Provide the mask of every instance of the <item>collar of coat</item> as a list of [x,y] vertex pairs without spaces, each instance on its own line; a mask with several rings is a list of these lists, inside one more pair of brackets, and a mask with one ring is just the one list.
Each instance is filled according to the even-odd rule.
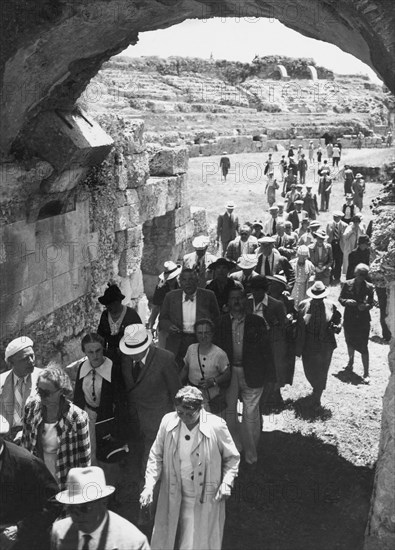
[[[201,433],[207,437],[211,437],[212,434],[209,425],[207,421],[207,411],[201,409],[200,413],[199,426],[198,426]],[[175,415],[169,422],[166,428],[167,431],[169,432],[177,428],[181,421],[176,412]]]

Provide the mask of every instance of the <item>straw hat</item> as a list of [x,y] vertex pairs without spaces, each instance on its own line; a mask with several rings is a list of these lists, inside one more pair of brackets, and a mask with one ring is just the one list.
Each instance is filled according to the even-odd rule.
[[124,335],[121,339],[119,346],[121,352],[127,355],[136,355],[148,349],[148,348],[152,342],[152,334],[147,330],[143,324],[138,324],[136,323],[125,327]]
[[159,276],[159,278],[167,281],[173,279],[179,275],[182,269],[182,268],[181,264],[176,264],[175,262],[171,261],[167,261],[163,264],[164,266],[164,270]]
[[195,237],[192,243],[192,245],[195,249],[199,250],[203,250],[207,248],[210,242],[210,240],[208,236],[202,235],[201,236]]
[[327,296],[329,292],[329,290],[324,284],[322,281],[315,281],[315,283],[308,290],[307,288],[306,294],[310,297],[314,299],[318,299],[323,298]]
[[7,346],[5,350],[5,361],[7,362],[10,357],[11,357],[20,351],[28,347],[33,347],[33,341],[29,337],[25,336],[21,336],[11,341]]
[[284,287],[285,290],[288,286],[287,280],[285,276],[279,274],[275,274],[275,275],[266,276],[266,279],[270,281],[268,282],[276,282],[282,284]]
[[323,229],[320,229],[313,233],[314,236],[320,238],[325,239],[327,238],[327,234],[326,233]]
[[253,269],[257,264],[258,260],[256,255],[254,254],[243,254],[238,260],[237,264],[240,269]]
[[115,491],[115,487],[106,484],[105,476],[103,470],[96,466],[81,468],[70,468],[67,478],[67,489],[56,494],[55,499],[62,504],[73,505],[83,504],[101,499],[110,495]]

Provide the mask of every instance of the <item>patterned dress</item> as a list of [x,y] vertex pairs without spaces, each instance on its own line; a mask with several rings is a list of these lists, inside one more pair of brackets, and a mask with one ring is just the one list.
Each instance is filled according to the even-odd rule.
[[310,260],[308,260],[303,264],[298,263],[298,258],[294,258],[290,263],[295,273],[295,283],[291,295],[295,302],[295,306],[298,306],[301,301],[307,298],[306,292],[309,286],[309,279],[314,275],[315,271],[314,266]]

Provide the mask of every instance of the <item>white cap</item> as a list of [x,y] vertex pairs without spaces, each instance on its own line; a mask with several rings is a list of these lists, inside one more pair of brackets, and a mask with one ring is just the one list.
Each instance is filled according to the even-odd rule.
[[20,351],[28,347],[33,347],[33,341],[29,337],[25,336],[21,336],[11,341],[7,346],[5,350],[5,361],[7,362],[10,357],[11,357]]

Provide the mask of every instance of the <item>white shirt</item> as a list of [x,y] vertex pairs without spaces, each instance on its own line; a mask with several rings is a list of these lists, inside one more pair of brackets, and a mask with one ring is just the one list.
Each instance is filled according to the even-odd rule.
[[[105,358],[103,363],[95,369],[92,368],[89,359],[86,359],[81,368],[79,378],[83,379],[82,386],[86,402],[92,407],[98,407],[100,403],[102,384],[103,379],[104,379],[111,383],[112,360]],[[94,401],[93,396],[93,369],[94,371],[94,391],[96,398]]]
[[189,430],[183,422],[181,422],[179,441],[180,472],[181,478],[183,478],[192,481],[193,467],[191,460],[191,453],[192,449],[199,425],[198,423],[192,430]]
[[106,513],[101,523],[97,529],[91,533],[85,533],[81,531],[78,531],[78,550],[82,550],[85,542],[84,535],[88,534],[92,537],[89,541],[89,546],[90,550],[96,550],[99,545],[101,535],[106,521],[109,513]]
[[187,295],[183,291],[182,298],[182,304],[183,326],[183,332],[188,333],[194,333],[194,326],[196,319],[196,293],[192,296],[194,301],[186,300]]

